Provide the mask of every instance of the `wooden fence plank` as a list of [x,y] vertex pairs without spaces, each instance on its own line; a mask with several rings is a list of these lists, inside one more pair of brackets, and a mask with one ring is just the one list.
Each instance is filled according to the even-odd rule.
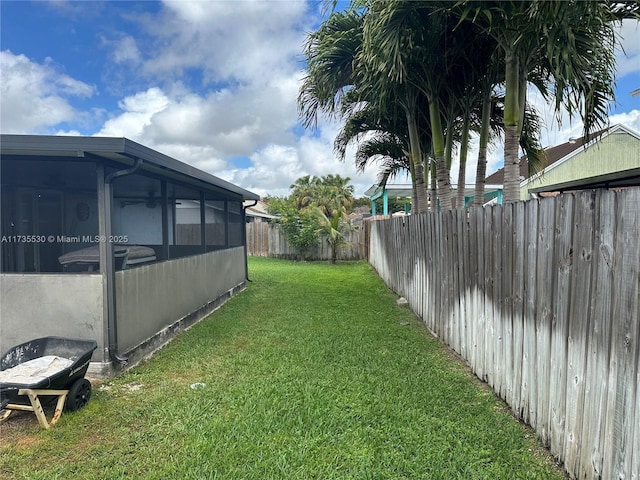
[[493,209],[494,246],[493,257],[493,289],[492,302],[494,310],[493,313],[494,318],[493,323],[494,334],[493,338],[494,344],[494,382],[493,389],[504,399],[505,397],[504,368],[504,349],[503,334],[504,330],[503,317],[504,306],[503,287],[504,240],[503,237],[503,226],[502,218],[504,214],[504,207],[501,205],[496,205]]
[[493,388],[496,380],[495,367],[495,349],[496,345],[495,336],[495,328],[496,318],[494,304],[494,290],[496,269],[494,260],[498,242],[495,233],[497,227],[494,222],[494,208],[485,209],[485,223],[487,235],[485,236],[484,255],[484,291],[485,315],[485,344],[484,367],[486,379],[487,383]]
[[426,296],[425,292],[429,289],[427,284],[428,278],[426,272],[426,256],[429,254],[428,249],[428,238],[427,231],[425,227],[426,215],[417,215],[415,222],[415,229],[413,236],[419,238],[419,247],[418,270],[416,274],[420,283],[418,290],[420,308],[419,313],[420,318],[424,319],[426,314]]
[[595,203],[595,196],[588,192],[582,192],[575,195],[575,212],[573,216],[572,268],[570,286],[567,349],[567,381],[565,415],[566,421],[565,432],[564,461],[569,471],[577,471],[582,439],[582,420],[584,416],[584,389],[586,370],[586,345],[589,327],[589,303],[591,270],[593,255],[593,230]]
[[518,202],[513,205],[514,212],[513,225],[514,230],[513,237],[513,256],[512,331],[511,335],[512,339],[512,376],[513,392],[512,409],[519,419],[524,419],[522,383],[523,373],[523,356],[524,330],[523,319],[525,260],[526,256],[525,233],[525,215],[524,202]]
[[455,250],[456,256],[455,266],[457,269],[457,293],[458,327],[459,347],[461,356],[467,359],[467,347],[468,343],[466,325],[466,276],[465,267],[468,268],[468,264],[465,260],[464,244],[465,238],[463,221],[466,214],[464,210],[457,209],[453,211],[454,217],[456,236],[456,246]]
[[542,441],[565,466],[573,478],[637,478],[640,474],[640,311],[640,188],[631,190],[564,195],[521,204],[469,210],[468,217],[462,212],[431,214],[407,219],[377,222],[371,227],[369,256],[372,266],[394,291],[406,291],[413,309],[420,311],[427,328],[462,353],[475,373],[507,400],[514,411],[533,425]]
[[480,316],[478,310],[477,286],[478,282],[478,258],[476,229],[477,213],[477,208],[471,208],[468,212],[466,237],[467,237],[466,248],[466,257],[469,263],[467,288],[468,290],[468,311],[469,349],[468,356],[470,365],[474,373],[481,378],[482,376],[479,371],[477,362],[478,346],[478,325],[480,322]]
[[536,371],[537,346],[536,323],[536,265],[538,242],[538,209],[539,203],[536,199],[525,204],[524,240],[525,244],[523,282],[524,293],[523,308],[523,327],[521,395],[522,408],[521,415],[524,421],[536,427],[537,421],[537,379],[538,375]]
[[607,478],[627,478],[627,472],[631,472],[631,461],[634,429],[637,429],[637,421],[634,417],[638,391],[637,376],[640,328],[638,320],[638,302],[640,275],[640,243],[638,237],[640,230],[640,189],[625,191],[618,204],[614,276],[615,292],[612,321],[612,343],[609,382],[609,398],[605,439],[609,454],[604,457],[603,476]]
[[433,215],[434,225],[434,232],[439,232],[435,236],[435,258],[434,256],[435,267],[434,272],[436,281],[434,284],[435,289],[434,302],[432,308],[434,308],[434,331],[439,337],[445,339],[442,327],[443,321],[443,302],[442,298],[446,291],[443,266],[443,251],[444,233],[442,225],[442,215]]
[[500,334],[501,338],[501,363],[503,368],[500,392],[502,396],[508,404],[514,405],[513,338],[513,317],[512,313],[514,300],[514,266],[515,261],[514,250],[514,237],[515,233],[514,222],[514,212],[515,202],[504,205],[502,220],[502,250],[501,254],[502,264],[502,269],[500,277],[502,291],[500,296],[501,300]]
[[594,215],[594,246],[593,251],[594,259],[589,306],[589,316],[590,320],[587,343],[587,371],[585,377],[585,399],[579,468],[577,473],[579,478],[593,479],[602,478],[604,446],[604,427],[606,423],[608,370],[609,369],[613,287],[613,254],[615,243],[615,194],[608,192],[600,192],[597,197]]
[[450,342],[449,342],[456,352],[461,353],[461,343],[459,334],[460,330],[459,297],[459,271],[458,267],[459,263],[457,250],[458,244],[458,236],[455,219],[456,211],[453,210],[446,213],[448,237],[447,246],[447,251],[448,259],[446,264],[448,275],[451,279],[449,283],[449,290],[447,294],[447,307],[451,320],[447,325]]
[[551,369],[552,373],[550,391],[550,440],[552,450],[558,452],[564,452],[566,391],[567,386],[566,371],[567,337],[571,274],[574,253],[572,247],[572,220],[574,199],[573,195],[564,195],[557,198],[556,207],[556,229],[554,259],[556,275],[555,294],[551,336]]
[[551,356],[551,346],[554,300],[554,294],[556,287],[556,278],[554,264],[555,250],[554,246],[555,236],[555,199],[548,198],[541,201],[539,211],[536,293],[536,342],[537,348],[536,362],[537,382],[538,386],[537,395],[538,412],[537,419],[537,432],[543,443],[548,446],[550,442],[550,415],[551,366],[549,360]]
[[[630,478],[635,479],[640,478],[640,408],[640,355],[637,355],[635,390],[635,410],[632,414],[630,425],[635,425],[635,429],[633,433],[633,439],[631,447],[631,471]],[[637,304],[635,308],[637,318],[640,317],[640,310],[639,312]]]
[[476,221],[475,223],[477,231],[476,238],[476,243],[477,280],[475,284],[476,309],[477,329],[476,342],[477,346],[476,359],[477,369],[479,378],[486,380],[485,358],[486,344],[486,313],[485,300],[486,292],[484,292],[485,282],[485,257],[486,251],[485,244],[485,209],[477,208],[473,210]]
[[439,232],[437,229],[436,220],[438,216],[432,213],[427,213],[428,221],[431,234],[430,242],[431,246],[431,253],[429,257],[429,282],[430,286],[429,305],[429,326],[431,331],[435,333],[437,328],[436,319],[439,313],[437,309],[438,293],[440,284],[439,263],[439,257],[437,237]]
[[458,261],[461,266],[460,271],[460,280],[461,296],[463,299],[461,311],[461,322],[463,327],[464,343],[464,358],[472,358],[473,354],[473,318],[474,312],[472,308],[472,301],[471,297],[472,281],[471,282],[473,264],[467,260],[471,258],[470,245],[470,239],[467,212],[463,209],[458,211],[459,245],[459,257]]

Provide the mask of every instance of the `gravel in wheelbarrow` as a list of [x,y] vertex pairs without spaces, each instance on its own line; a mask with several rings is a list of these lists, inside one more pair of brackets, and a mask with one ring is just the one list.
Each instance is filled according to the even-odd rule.
[[[29,341],[14,347],[0,357],[0,422],[5,420],[13,410],[33,411],[42,427],[47,429],[56,422],[63,410],[74,411],[85,406],[89,401],[91,394],[91,383],[84,378],[92,355],[97,346],[96,341],[59,337],[44,337]],[[57,397],[56,409],[51,421],[46,420],[40,400],[40,396],[47,397]]]

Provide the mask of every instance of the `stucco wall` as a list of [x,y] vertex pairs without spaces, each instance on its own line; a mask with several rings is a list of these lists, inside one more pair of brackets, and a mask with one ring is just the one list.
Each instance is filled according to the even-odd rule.
[[244,283],[245,279],[244,247],[221,250],[201,255],[177,259],[128,270],[116,272],[116,307],[118,322],[118,340],[120,352],[124,352],[138,345],[185,316],[198,310]]
[[640,167],[640,140],[623,131],[616,131],[586,149],[578,149],[574,156],[559,164],[554,165],[541,175],[535,178],[521,188],[521,197],[524,201],[529,198],[529,190],[543,186],[559,184],[583,178],[590,178]]
[[[116,272],[116,301],[119,353],[137,350],[130,365],[171,339],[177,332],[198,320],[244,286],[245,278],[244,247],[237,247]],[[89,373],[98,376],[108,376],[112,374],[108,352],[108,333],[104,311],[103,278],[100,274],[0,274],[0,354],[25,341],[44,336],[58,336],[93,339],[98,342]]]
[[93,356],[93,361],[103,361],[105,335],[103,317],[103,282],[101,274],[0,274],[0,349],[2,353],[17,345],[35,338],[50,336],[60,336],[96,340],[99,344]]

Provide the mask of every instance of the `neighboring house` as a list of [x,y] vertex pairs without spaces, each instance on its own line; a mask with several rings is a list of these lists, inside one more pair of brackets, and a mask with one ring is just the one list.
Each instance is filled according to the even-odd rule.
[[[376,205],[376,200],[382,197],[383,205],[382,215],[389,215],[388,202],[390,198],[405,199],[405,206],[404,213],[409,215],[412,195],[412,185],[408,184],[388,184],[384,186],[373,185],[365,192],[365,196],[369,197],[371,201],[371,211],[373,216],[379,215]],[[502,204],[502,185],[495,185],[487,179],[484,196],[485,202],[496,201]],[[475,190],[475,185],[465,185],[465,206],[467,206],[473,201]],[[457,189],[453,184],[452,189],[453,202],[455,207],[455,197]]]
[[[521,158],[520,166],[521,180],[521,199],[525,200],[537,195],[544,196],[568,191],[598,188],[616,188],[634,186],[640,186],[640,134],[622,125],[615,125],[594,135],[589,142],[586,138],[572,139],[566,143],[545,149],[546,158],[539,173],[530,173],[527,157]],[[485,179],[488,184],[502,184],[505,170],[501,169]]]
[[388,184],[383,186],[377,185],[373,185],[365,192],[365,196],[369,197],[371,201],[371,212],[372,216],[380,215],[377,211],[376,200],[382,197],[383,207],[382,215],[389,215],[389,208],[388,204],[389,198],[405,199],[405,213],[410,212],[410,204],[412,196],[412,185],[408,184]]
[[265,201],[260,200],[258,201],[249,201],[245,202],[246,222],[249,223],[268,223],[269,220],[277,218],[276,216],[268,213],[268,207]]
[[192,324],[245,286],[247,275],[243,201],[260,199],[255,194],[125,138],[0,135],[0,352],[38,336],[58,336],[93,339],[98,342],[89,373],[106,377],[116,365],[134,364],[170,339],[174,333]]

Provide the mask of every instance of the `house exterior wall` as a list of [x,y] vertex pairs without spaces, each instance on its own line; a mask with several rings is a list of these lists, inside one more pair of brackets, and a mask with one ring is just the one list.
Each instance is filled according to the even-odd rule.
[[245,279],[245,268],[244,247],[221,250],[116,272],[116,307],[118,326],[118,340],[120,352],[126,352],[138,346],[184,317],[205,307],[244,283]]
[[[126,235],[129,240],[125,243],[147,245],[162,245],[162,209],[159,207],[151,209],[144,204],[127,205],[126,207],[120,207],[116,203],[113,213],[112,227],[114,236],[119,236]],[[173,220],[171,209],[168,210],[168,221],[170,226]],[[169,242],[173,241],[172,229],[169,229]]]
[[593,177],[632,169],[640,167],[640,140],[623,131],[617,131],[612,133],[586,149],[578,149],[574,156],[560,164],[554,165],[542,174],[531,179],[521,187],[521,199],[525,200],[529,199],[529,190],[544,186],[559,184],[579,179]]
[[[116,304],[119,353],[133,351],[131,365],[169,341],[178,332],[199,320],[243,287],[246,277],[244,247],[237,247],[148,265],[116,272]],[[103,275],[87,273],[75,274],[19,274],[7,273],[0,276],[0,354],[15,346],[38,337],[57,336],[97,340],[98,347],[94,353],[88,375],[99,377],[109,376],[115,372],[110,365],[108,348],[109,344],[103,290]]]
[[104,326],[103,299],[103,277],[99,274],[7,274],[0,274],[0,352],[4,353],[15,346],[33,339],[48,336],[58,336],[97,340],[98,346],[91,360],[102,362],[105,349],[106,333]]

